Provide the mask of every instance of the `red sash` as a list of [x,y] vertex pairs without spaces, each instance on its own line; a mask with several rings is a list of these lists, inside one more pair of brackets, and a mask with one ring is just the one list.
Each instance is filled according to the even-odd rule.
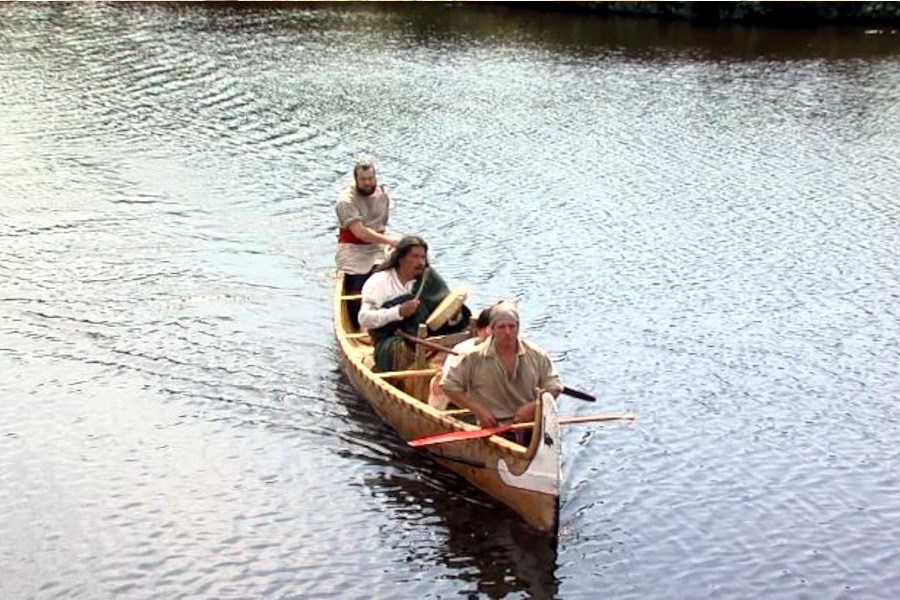
[[[339,243],[344,243],[360,245],[370,244],[362,240],[353,234],[349,228],[339,228],[337,239]],[[386,195],[386,193],[383,185],[380,185],[379,188],[382,194]],[[389,209],[389,203],[385,213],[385,224],[387,221],[387,217]]]
[[368,243],[364,241],[355,236],[350,229],[344,228],[339,228],[338,235],[338,239],[337,237],[339,243],[343,243],[363,245]]

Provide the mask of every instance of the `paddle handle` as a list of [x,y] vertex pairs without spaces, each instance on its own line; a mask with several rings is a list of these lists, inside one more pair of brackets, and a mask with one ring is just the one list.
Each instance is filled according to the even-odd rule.
[[416,294],[415,295],[415,299],[418,300],[423,292],[426,282],[430,273],[430,269],[431,268],[427,267],[423,270],[422,279]]
[[[617,414],[608,414],[604,413],[600,414],[570,417],[562,417],[557,420],[560,425],[617,420],[634,420],[636,417],[634,413],[629,412]],[[521,422],[499,427],[507,427],[510,429],[526,429],[534,427],[534,422]]]
[[414,343],[417,343],[425,346],[429,348],[455,355],[459,355],[459,352],[453,350],[444,346],[407,333],[400,329],[395,332],[402,337]]

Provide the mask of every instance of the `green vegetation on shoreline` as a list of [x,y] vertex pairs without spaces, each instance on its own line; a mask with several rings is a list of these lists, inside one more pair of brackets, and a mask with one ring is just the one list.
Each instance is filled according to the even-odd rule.
[[668,20],[686,20],[710,24],[740,23],[757,25],[795,27],[823,25],[900,25],[900,2],[869,2],[837,1],[833,2],[753,1],[718,2],[664,2],[544,2],[510,3],[526,8],[538,8],[565,11],[575,11],[601,15],[639,16]]

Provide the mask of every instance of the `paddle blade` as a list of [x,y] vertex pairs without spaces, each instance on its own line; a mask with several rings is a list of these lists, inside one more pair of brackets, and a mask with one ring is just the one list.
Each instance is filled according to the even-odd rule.
[[461,431],[455,431],[437,435],[418,438],[409,441],[408,445],[412,447],[420,447],[452,442],[484,438],[514,429],[513,425],[503,425],[498,427]]
[[587,401],[594,402],[598,399],[594,396],[578,390],[573,389],[569,387],[563,387],[562,392],[560,392],[564,394],[576,398]]

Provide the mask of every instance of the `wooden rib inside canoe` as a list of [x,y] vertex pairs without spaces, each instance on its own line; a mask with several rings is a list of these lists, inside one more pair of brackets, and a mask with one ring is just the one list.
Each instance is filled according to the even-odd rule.
[[441,414],[447,416],[453,416],[465,414],[469,414],[471,410],[463,408],[457,409],[451,409],[440,411]]
[[424,369],[402,370],[398,371],[372,372],[372,377],[384,379],[406,378],[415,377],[430,377],[437,373],[437,369],[430,368],[428,369]]

